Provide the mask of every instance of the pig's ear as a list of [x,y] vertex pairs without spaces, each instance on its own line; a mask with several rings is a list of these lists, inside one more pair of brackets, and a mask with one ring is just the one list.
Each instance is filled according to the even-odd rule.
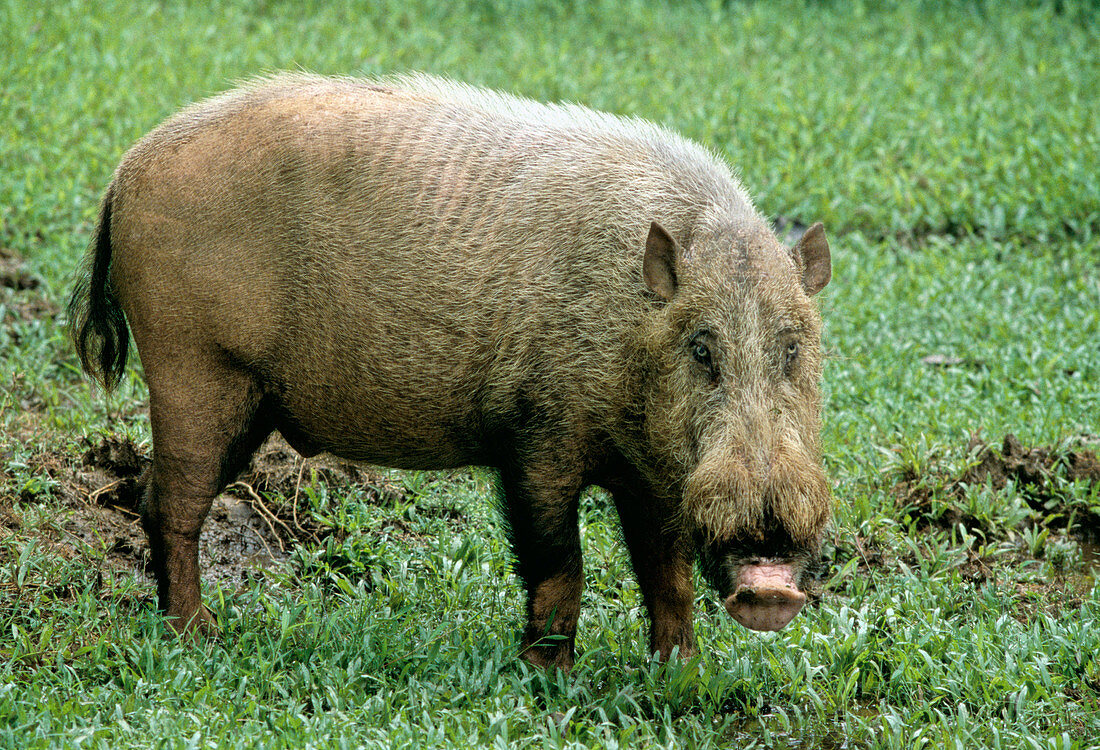
[[812,296],[825,287],[831,279],[831,258],[830,251],[822,222],[817,222],[808,228],[791,251],[802,270],[801,282],[806,294]]
[[677,287],[676,268],[676,257],[678,253],[678,244],[657,222],[652,222],[646,242],[643,264],[643,278],[649,290],[666,301],[671,300]]

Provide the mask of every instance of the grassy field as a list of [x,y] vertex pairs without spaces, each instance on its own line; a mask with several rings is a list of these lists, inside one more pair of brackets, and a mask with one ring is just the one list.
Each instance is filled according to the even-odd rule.
[[[200,4],[0,0],[0,566],[0,747],[459,747],[1100,748],[1100,589],[1095,584],[1100,523],[1100,315],[1100,14],[1091,3],[864,3],[429,2]],[[515,657],[523,601],[492,500],[492,478],[477,470],[444,475],[367,471],[315,459],[306,464],[276,444],[215,509],[204,553],[211,576],[204,595],[223,625],[223,636],[195,647],[172,638],[154,609],[131,490],[149,445],[138,366],[107,399],[82,379],[60,314],[71,276],[90,236],[99,197],[124,149],[177,107],[259,72],[296,68],[355,75],[420,69],[545,100],[564,99],[661,122],[715,149],[735,166],[766,215],[807,223],[823,219],[833,241],[834,281],[820,296],[826,327],[824,454],[838,504],[819,598],[783,632],[763,635],[738,628],[698,585],[698,660],[660,665],[646,658],[642,606],[608,500],[594,491],[582,507],[587,581],[576,669],[568,676],[531,671]]]

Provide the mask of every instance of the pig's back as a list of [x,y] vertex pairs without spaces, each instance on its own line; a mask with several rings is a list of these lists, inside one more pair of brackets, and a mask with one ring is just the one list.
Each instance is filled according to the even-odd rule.
[[[658,127],[572,107],[541,105],[426,77],[373,81],[283,75],[197,104],[166,122],[130,151],[116,175],[116,279],[123,290],[155,287],[179,300],[171,311],[130,303],[127,316],[143,316],[163,332],[185,321],[263,377],[316,446],[378,463],[424,465],[416,446],[452,445],[452,454],[434,463],[470,463],[483,434],[516,405],[524,390],[570,389],[565,409],[587,400],[596,408],[622,363],[622,348],[645,303],[640,258],[650,221],[658,221],[677,237],[689,237],[698,216],[716,204],[752,213],[751,202],[726,168],[701,148]],[[335,442],[350,431],[378,435],[393,455],[337,449]]]

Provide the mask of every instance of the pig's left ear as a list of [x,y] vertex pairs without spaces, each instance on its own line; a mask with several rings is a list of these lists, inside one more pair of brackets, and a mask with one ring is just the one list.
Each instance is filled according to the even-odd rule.
[[820,221],[808,228],[791,251],[801,270],[801,283],[806,294],[812,296],[825,287],[831,279],[831,256],[823,225]]
[[676,261],[678,253],[678,244],[655,220],[651,225],[646,243],[642,272],[644,281],[649,290],[667,302],[671,300],[677,286]]

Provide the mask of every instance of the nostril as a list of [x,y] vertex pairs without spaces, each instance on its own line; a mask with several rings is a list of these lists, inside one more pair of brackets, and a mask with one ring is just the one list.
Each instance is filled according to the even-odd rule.
[[805,604],[807,597],[795,584],[791,569],[787,566],[767,565],[743,566],[734,593],[725,599],[725,606],[730,615],[742,625],[750,629],[772,631],[781,629],[795,617]]

